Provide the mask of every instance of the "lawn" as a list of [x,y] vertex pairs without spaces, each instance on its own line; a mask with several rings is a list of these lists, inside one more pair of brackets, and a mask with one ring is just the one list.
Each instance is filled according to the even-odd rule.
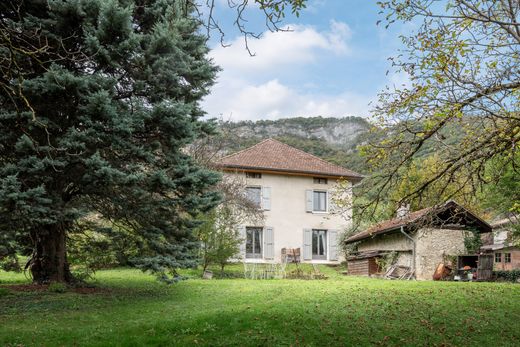
[[[434,345],[471,346],[481,345],[520,346],[520,285],[503,283],[474,283],[391,281],[342,276],[333,269],[324,267],[322,271],[330,276],[325,280],[256,280],[234,279],[211,280],[191,279],[172,285],[159,284],[153,277],[131,269],[98,271],[94,282],[98,289],[95,293],[16,292],[0,288],[0,346],[32,346],[87,345],[91,346],[194,345],[286,346],[293,345],[331,346],[354,345]],[[26,281],[22,275],[0,273],[0,284],[18,284]]]

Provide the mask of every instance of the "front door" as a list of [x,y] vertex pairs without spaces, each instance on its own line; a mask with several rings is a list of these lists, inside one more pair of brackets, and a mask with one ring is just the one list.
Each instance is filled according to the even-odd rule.
[[327,260],[327,230],[313,229],[312,234],[312,259],[316,259]]

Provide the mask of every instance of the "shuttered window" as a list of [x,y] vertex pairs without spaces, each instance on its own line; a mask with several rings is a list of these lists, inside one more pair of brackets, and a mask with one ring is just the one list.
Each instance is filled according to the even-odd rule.
[[316,212],[326,212],[327,210],[327,192],[325,191],[313,191],[313,211]]
[[263,231],[261,227],[246,227],[246,242],[245,244],[246,258],[262,258],[262,244],[263,242],[262,237]]
[[246,187],[246,192],[247,198],[260,208],[261,204],[261,187],[257,187],[249,186],[250,187]]

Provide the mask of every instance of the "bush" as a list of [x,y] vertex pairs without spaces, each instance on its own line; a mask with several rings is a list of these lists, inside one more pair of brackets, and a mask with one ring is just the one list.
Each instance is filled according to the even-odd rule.
[[504,271],[494,271],[494,274],[496,278],[500,280],[504,280],[514,282],[518,281],[520,278],[520,269],[514,269],[516,270]]
[[54,282],[49,285],[48,290],[49,292],[58,293],[63,293],[67,291],[67,287],[65,284],[57,282]]

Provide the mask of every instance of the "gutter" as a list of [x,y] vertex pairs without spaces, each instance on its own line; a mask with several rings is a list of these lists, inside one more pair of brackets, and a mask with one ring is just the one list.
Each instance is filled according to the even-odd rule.
[[401,226],[400,228],[400,232],[406,237],[410,240],[411,240],[413,244],[412,253],[413,260],[412,265],[412,270],[415,277],[416,263],[416,241],[408,234],[404,231],[404,226]]

